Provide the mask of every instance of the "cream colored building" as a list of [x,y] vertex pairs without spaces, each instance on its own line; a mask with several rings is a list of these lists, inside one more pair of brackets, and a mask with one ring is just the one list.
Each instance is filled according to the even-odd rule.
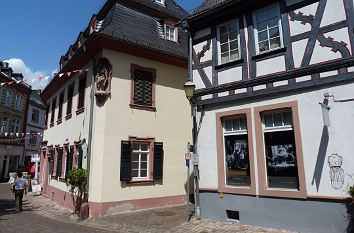
[[68,194],[65,179],[67,172],[74,167],[83,167],[89,170],[89,179],[88,202],[91,216],[99,216],[118,212],[183,203],[186,199],[186,171],[184,159],[187,143],[191,141],[191,128],[190,107],[184,93],[183,86],[187,79],[187,35],[175,25],[179,20],[186,17],[187,13],[172,1],[166,0],[165,4],[149,1],[136,1],[141,4],[132,6],[128,3],[118,3],[118,1],[107,1],[98,14],[93,17],[85,32],[80,33],[77,41],[61,59],[61,69],[59,73],[41,94],[48,105],[47,118],[47,128],[44,134],[44,142],[41,168],[42,174],[43,194],[61,203],[71,205],[71,198]]

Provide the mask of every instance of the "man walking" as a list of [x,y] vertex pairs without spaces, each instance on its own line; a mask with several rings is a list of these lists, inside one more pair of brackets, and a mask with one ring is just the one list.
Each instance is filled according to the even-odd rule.
[[27,190],[28,182],[27,180],[23,178],[23,175],[21,171],[18,171],[17,174],[17,178],[13,186],[13,188],[15,195],[16,207],[19,212],[23,211],[22,210],[22,204],[23,194],[26,193],[27,195]]

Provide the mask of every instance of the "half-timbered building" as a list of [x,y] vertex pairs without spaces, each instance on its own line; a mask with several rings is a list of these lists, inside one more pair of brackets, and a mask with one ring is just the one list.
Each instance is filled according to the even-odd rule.
[[184,158],[187,142],[191,141],[190,128],[191,123],[189,104],[184,95],[183,85],[187,79],[187,35],[176,24],[187,16],[186,12],[172,0],[155,1],[147,0],[108,0],[99,12],[93,16],[86,29],[80,33],[76,41],[60,60],[60,70],[41,94],[48,107],[41,166],[42,176],[43,194],[56,201],[73,207],[65,181],[66,175],[72,168],[79,167],[88,169],[88,189],[87,198],[90,216],[97,216],[132,210],[182,203],[186,201]]
[[284,228],[304,232],[347,232],[349,212],[343,202],[347,196],[346,191],[347,185],[353,185],[354,163],[353,149],[354,115],[354,55],[354,13],[352,0],[280,0],[276,1],[242,0],[205,0],[187,20],[193,40],[193,81],[196,86],[195,96],[198,108],[198,125],[197,152],[199,156],[201,217],[220,220],[235,220],[248,224]]

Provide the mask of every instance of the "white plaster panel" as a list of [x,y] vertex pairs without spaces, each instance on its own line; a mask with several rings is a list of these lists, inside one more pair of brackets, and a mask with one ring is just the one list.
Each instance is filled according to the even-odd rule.
[[253,87],[253,91],[261,90],[266,89],[266,85],[264,84],[262,85],[258,85]]
[[354,66],[350,66],[352,67],[348,67],[348,72],[354,72]]
[[338,71],[336,70],[332,71],[324,72],[320,73],[320,77],[322,78],[331,76],[338,75]]
[[256,63],[257,71],[257,76],[260,76],[278,72],[287,70],[286,69],[285,66],[285,57],[283,56],[277,56],[279,57],[270,58]]
[[[354,124],[351,123],[354,116],[353,102],[337,103],[330,100],[329,104],[331,108],[330,113],[330,119],[329,136],[327,141],[323,130],[322,109],[318,103],[323,101],[323,95],[327,92],[334,95],[336,99],[342,99],[353,98],[354,83],[346,84],[318,89],[308,92],[299,91],[293,94],[286,96],[277,98],[277,97],[244,102],[239,105],[227,105],[222,108],[208,109],[205,114],[201,127],[199,137],[198,150],[205,159],[200,162],[201,176],[200,180],[203,188],[217,188],[216,146],[215,137],[210,135],[215,135],[215,113],[220,112],[247,108],[251,108],[253,113],[254,107],[293,101],[298,101],[301,138],[302,144],[306,186],[308,195],[312,195],[342,197],[346,195],[344,190],[350,179],[348,175],[344,175],[344,183],[340,189],[334,189],[331,183],[330,168],[328,164],[328,156],[335,153],[343,157],[343,162],[341,167],[345,174],[354,174],[354,158],[352,155],[352,143],[351,141],[354,136]],[[258,176],[256,176],[256,183],[258,183]],[[251,147],[256,150],[255,144]]]
[[[306,23],[305,25],[298,21],[291,21],[289,15],[289,19],[290,33],[292,36],[307,32],[311,30],[311,26],[310,25]],[[315,15],[317,9],[318,3],[314,3],[314,4],[309,5],[296,10],[294,11],[297,15],[300,12],[304,14],[305,15]]]
[[209,94],[211,95],[206,95],[201,97],[202,100],[210,99],[213,98],[213,95]]
[[310,63],[311,65],[336,59],[341,58],[341,54],[339,52],[335,53],[332,51],[331,52],[331,48],[325,47],[321,47],[319,42],[317,39],[316,42],[314,50]]
[[[350,52],[351,48],[350,50],[350,39],[348,33],[348,28],[343,28],[338,30],[337,30],[326,33],[323,35],[327,38],[329,37],[334,38],[335,41],[342,42],[346,43],[348,45],[346,46]],[[337,53],[339,53],[338,51]]]
[[209,27],[204,29],[203,29],[196,32],[194,37],[193,39],[195,40],[199,38],[201,38],[210,34],[211,34],[211,28]]
[[311,80],[311,76],[309,74],[308,76],[304,76],[296,78],[295,81],[298,82],[302,82]]
[[344,4],[343,0],[327,0],[327,1],[323,17],[321,23],[321,27],[335,23],[346,19]]
[[218,73],[218,85],[231,82],[238,81],[242,80],[242,67],[236,67]]
[[[203,57],[201,57],[200,62],[211,61],[212,59],[212,43],[211,41],[210,48],[210,49],[206,51]],[[207,45],[207,41],[203,42],[202,42],[193,46],[194,49],[196,53],[197,54],[202,51],[203,47],[203,46]]]
[[[209,188],[216,189],[218,186],[218,170],[216,152],[217,154],[216,147],[216,138],[215,136],[216,132],[215,123],[216,119],[215,116],[215,112],[211,111],[206,111],[203,117],[202,126],[200,129],[199,133],[197,153],[200,155],[199,159],[200,177],[201,175],[200,184],[200,188]],[[198,121],[201,119],[200,113],[198,115]],[[200,122],[198,122],[199,126]]]
[[193,70],[193,82],[196,86],[196,89],[201,89],[205,88],[205,85],[200,76],[197,70]]
[[273,85],[275,87],[281,86],[288,85],[288,80],[281,80],[283,81],[274,82]]
[[308,40],[309,39],[305,39],[303,40],[297,41],[292,43],[292,47],[294,63],[295,68],[299,68],[301,65],[304,55]]
[[246,93],[247,92],[247,88],[243,88],[235,90],[235,94]]
[[222,97],[230,95],[229,94],[229,92],[227,91],[225,92],[218,93],[218,97]]

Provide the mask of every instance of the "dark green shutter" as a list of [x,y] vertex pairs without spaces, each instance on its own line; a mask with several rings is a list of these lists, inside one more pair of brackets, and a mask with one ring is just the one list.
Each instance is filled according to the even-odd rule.
[[129,141],[121,141],[121,155],[120,174],[120,181],[130,181],[131,179],[131,142]]
[[161,180],[163,177],[163,160],[164,154],[163,147],[163,143],[159,142],[155,142],[154,147],[154,152],[153,171],[153,179],[156,180]]
[[78,168],[82,168],[83,154],[82,146],[80,146],[82,145],[78,146],[78,154],[79,152],[78,157],[78,163],[77,161],[78,165]]
[[135,71],[134,84],[134,104],[149,106],[152,106],[152,100],[153,80],[153,74],[150,72],[136,69]]
[[58,150],[57,166],[57,171],[56,175],[57,177],[61,177],[62,173],[62,162],[63,150],[64,149],[60,148]]
[[66,161],[66,171],[65,175],[66,177],[68,173],[70,173],[68,172],[72,170],[73,154],[73,148],[74,150],[73,146],[69,147],[66,147],[66,152],[67,156]]
[[50,159],[49,170],[49,174],[52,175],[53,175],[54,161],[54,149],[51,149],[50,152]]

